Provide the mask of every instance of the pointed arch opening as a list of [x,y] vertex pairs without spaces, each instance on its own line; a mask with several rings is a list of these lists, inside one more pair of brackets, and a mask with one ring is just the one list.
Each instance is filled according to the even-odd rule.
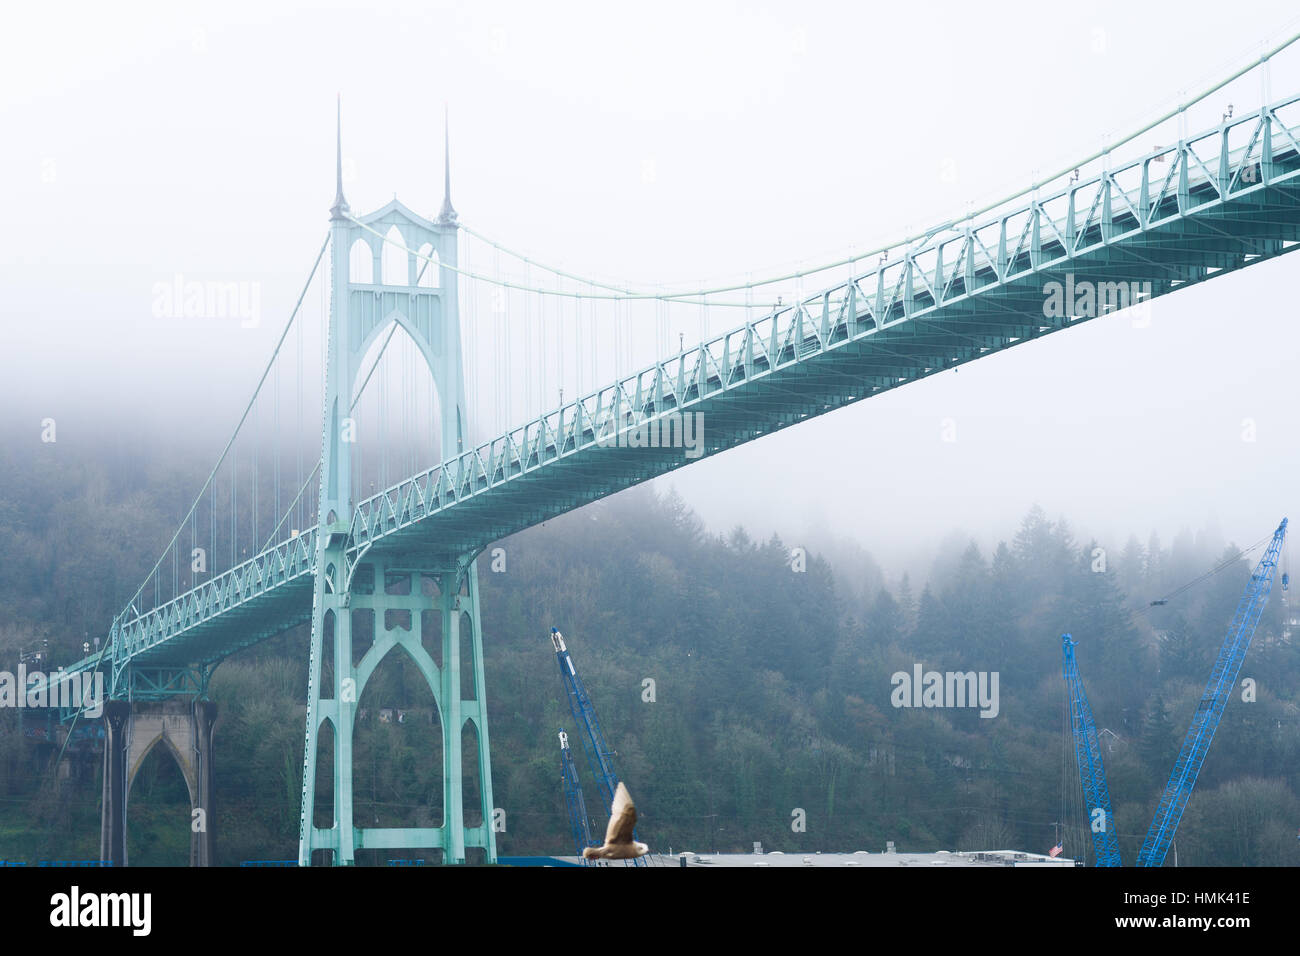
[[385,655],[366,683],[360,699],[353,734],[355,824],[363,828],[386,827],[441,827],[444,817],[443,730],[436,700],[416,662],[400,643]]
[[334,771],[335,757],[335,728],[332,720],[326,719],[320,725],[316,738],[316,760],[313,823],[316,828],[327,829],[333,826],[335,817]]
[[374,284],[374,255],[373,250],[368,241],[362,238],[358,238],[352,244],[349,251],[349,281],[354,284]]
[[475,722],[467,719],[462,730],[462,786],[463,826],[468,827],[476,827],[483,824],[482,789],[480,774],[479,735]]
[[[402,320],[395,317],[375,331],[358,366],[351,412],[354,427],[351,448],[353,494],[359,499],[370,498],[397,485],[406,478],[440,463],[442,442],[441,399],[427,357]],[[395,516],[402,503],[399,495],[392,496],[391,503]]]
[[191,842],[191,797],[188,784],[170,740],[160,735],[150,746],[133,776],[127,801],[127,858],[132,866],[188,866],[190,862]]
[[443,613],[439,604],[433,606],[420,611],[421,635],[421,644],[437,667],[442,668],[443,620]]
[[331,698],[335,697],[334,672],[335,642],[335,613],[333,609],[326,609],[323,619],[321,652],[317,677],[320,696],[324,698]]
[[381,255],[382,265],[382,281],[384,285],[407,286],[411,284],[411,256],[406,250],[407,246],[399,229],[395,225],[390,227],[385,236]]
[[474,634],[473,629],[473,622],[469,614],[465,612],[461,612],[459,632],[460,646],[459,651],[461,686],[461,698],[468,701],[477,699],[473,653]]

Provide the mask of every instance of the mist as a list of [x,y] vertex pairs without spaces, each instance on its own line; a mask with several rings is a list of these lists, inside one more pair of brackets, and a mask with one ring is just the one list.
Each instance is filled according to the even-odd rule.
[[[373,210],[394,196],[430,216],[442,200],[442,112],[449,108],[453,197],[464,222],[544,261],[648,286],[708,282],[813,265],[952,216],[1098,148],[1222,75],[1281,33],[1295,10],[1281,2],[1249,4],[1208,32],[1203,18],[1111,2],[1056,9],[1013,3],[990,31],[983,11],[961,4],[800,11],[777,5],[659,5],[646,14],[575,4],[562,16],[532,5],[381,5],[373,11],[234,3],[177,10],[159,3],[131,19],[94,5],[13,11],[0,50],[6,149],[0,157],[0,281],[3,285],[1,412],[12,455],[36,454],[44,419],[57,420],[61,445],[114,437],[133,448],[180,445],[214,461],[241,414],[324,237],[333,189],[335,93],[342,95],[345,184],[354,211]],[[736,525],[798,545],[868,551],[890,574],[923,575],[943,540],[956,536],[994,547],[1034,505],[1069,521],[1078,539],[1120,548],[1129,535],[1199,533],[1244,544],[1267,534],[1296,504],[1295,358],[1300,348],[1289,279],[1294,263],[1284,257],[1159,298],[1145,322],[1123,312],[1011,349],[700,462],[654,483],[676,489],[716,534]],[[157,315],[156,288],[179,277],[257,287],[258,320]],[[471,398],[484,439],[523,413],[499,408],[490,379],[495,335],[520,335],[524,314],[499,331],[462,309],[482,379]],[[702,328],[679,320],[641,339],[637,356],[698,339]],[[306,447],[319,447],[319,394],[304,386]],[[1300,67],[1278,61],[1270,79],[1274,98],[1300,87]],[[313,292],[304,306],[309,336],[322,327],[324,298]],[[711,333],[743,321],[716,308],[706,320]],[[603,359],[584,387],[614,375]],[[1252,89],[1222,95],[1253,109]],[[530,360],[516,352],[508,376]],[[33,42],[58,31],[60,45]]]

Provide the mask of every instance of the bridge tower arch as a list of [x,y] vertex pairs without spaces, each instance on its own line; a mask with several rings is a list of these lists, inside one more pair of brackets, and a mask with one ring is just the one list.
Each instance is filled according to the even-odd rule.
[[[442,208],[433,220],[416,214],[396,199],[373,213],[354,218],[343,192],[340,130],[336,172],[336,196],[331,211],[331,292],[327,337],[319,511],[300,825],[299,865],[311,865],[314,851],[329,850],[333,865],[353,865],[357,849],[440,848],[446,863],[464,863],[467,848],[481,848],[488,863],[496,859],[486,712],[476,553],[461,553],[433,541],[414,550],[374,552],[353,545],[352,520],[358,500],[352,487],[353,401],[368,371],[362,363],[374,342],[397,322],[412,339],[430,372],[438,397],[442,460],[451,460],[470,447],[458,297],[458,218],[450,199],[449,148]],[[434,696],[443,732],[443,823],[441,827],[362,829],[354,821],[352,749],[357,707],[364,685],[384,656],[400,647],[412,657]],[[315,824],[318,737],[326,720],[333,726],[332,822],[326,828]],[[463,825],[462,732],[470,724],[478,738],[479,826]],[[353,661],[351,610],[374,611],[374,643],[360,660]],[[436,663],[421,644],[423,615],[437,615],[441,625],[441,663]],[[369,247],[373,262],[368,282],[355,281],[351,266],[356,243]],[[393,268],[393,245],[385,271],[385,237],[400,236],[407,269]],[[473,674],[474,699],[462,699],[462,667]],[[323,674],[320,666],[326,638],[332,641],[332,668]],[[468,660],[461,655],[461,619],[469,621]],[[436,581],[436,594],[425,593],[423,578]],[[432,249],[426,260],[412,250]],[[437,268],[436,282],[424,273]],[[324,626],[331,611],[333,627]]]
[[121,867],[127,865],[127,808],[131,788],[148,755],[158,746],[171,753],[186,785],[191,808],[191,866],[214,866],[213,747],[213,731],[217,713],[216,703],[206,699],[177,696],[153,701],[110,700],[104,704],[105,746],[101,824],[101,858]]

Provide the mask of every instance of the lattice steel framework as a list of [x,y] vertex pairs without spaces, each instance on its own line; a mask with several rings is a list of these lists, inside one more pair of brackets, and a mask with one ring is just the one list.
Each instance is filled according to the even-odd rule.
[[1241,598],[1185,737],[1183,744],[1139,852],[1137,867],[1161,867],[1164,862],[1228,701],[1236,687],[1236,680],[1267,602],[1285,538],[1288,521],[1284,518],[1277,529],[1264,555],[1253,571]]
[[[884,252],[873,268],[855,269],[845,281],[661,361],[474,447],[468,447],[457,295],[457,217],[448,197],[436,221],[419,217],[396,200],[368,216],[353,218],[339,186],[331,217],[332,271],[319,523],[156,607],[128,606],[113,621],[105,650],[65,669],[64,678],[102,667],[112,698],[191,696],[217,663],[239,649],[311,620],[312,664],[301,853],[304,863],[313,848],[330,849],[338,862],[349,862],[357,848],[436,838],[453,861],[475,844],[495,855],[491,830],[465,830],[450,802],[440,832],[362,831],[352,826],[350,779],[335,779],[336,821],[319,829],[313,824],[315,739],[327,719],[350,758],[351,715],[334,685],[359,673],[351,660],[349,608],[358,567],[424,575],[439,583],[438,604],[415,610],[441,615],[445,654],[430,686],[451,687],[447,668],[473,667],[478,700],[441,699],[448,771],[459,782],[460,726],[473,725],[479,737],[485,827],[491,815],[477,582],[472,556],[495,540],[687,464],[682,448],[634,448],[610,439],[642,424],[698,412],[704,419],[700,456],[709,456],[836,409],[1116,310],[1122,288],[1140,282],[1153,298],[1300,249],[1300,94],[1291,96],[1092,175],[1062,177],[971,218],[945,222]],[[350,487],[350,454],[340,432],[362,355],[394,322],[406,329],[424,357],[440,395],[443,448],[440,463],[360,501]],[[430,245],[443,265],[437,289],[417,285],[418,256],[408,254],[408,284],[352,283],[347,265],[353,242],[365,241],[379,263],[383,234],[395,227],[408,250]],[[1055,282],[1067,290],[1086,282],[1098,291],[1094,310],[1046,309],[1045,290]],[[327,619],[333,629],[331,686],[322,687],[320,668]],[[459,662],[452,636],[462,625],[470,629],[471,661]],[[381,610],[397,595],[376,595]]]
[[1093,716],[1078,668],[1074,649],[1077,644],[1069,634],[1062,634],[1063,674],[1068,690],[1070,726],[1077,767],[1084,798],[1094,852],[1095,865],[1099,867],[1117,867],[1122,865],[1100,743]]
[[[276,545],[155,609],[122,611],[111,627],[109,655],[114,696],[125,696],[129,666],[207,664],[308,619],[319,553],[346,537],[344,567],[377,550],[438,552],[444,567],[504,536],[687,464],[681,449],[626,448],[610,439],[640,423],[698,411],[706,417],[701,456],[708,456],[833,410],[1114,311],[1109,293],[1122,284],[1150,283],[1150,299],[1300,249],[1300,98],[1297,94],[1094,176],[1022,197],[983,219],[945,223],[881,256],[874,269],[655,364],[470,449],[445,437],[464,434],[459,422],[445,432],[443,461],[361,501],[336,500],[329,540],[319,541],[320,527]],[[369,342],[393,320],[419,340],[443,301],[455,302],[455,276],[444,274],[439,291],[378,285],[345,286],[352,343]],[[382,231],[396,224],[412,249],[433,234],[439,260],[455,264],[454,222],[428,222],[395,201],[369,217],[334,221],[337,241],[364,239],[378,256],[379,240],[359,224]],[[1044,289],[1051,283],[1091,283],[1099,298],[1097,314],[1046,316]],[[437,359],[440,393],[462,374],[444,355]],[[94,655],[67,669],[68,674],[101,665]]]
[[[378,555],[352,545],[351,529],[355,504],[352,492],[351,408],[370,346],[396,322],[410,335],[429,369],[439,396],[443,460],[453,460],[463,452],[466,410],[456,272],[458,227],[449,189],[437,221],[426,220],[395,200],[372,214],[353,220],[343,194],[340,147],[337,192],[331,215],[331,300],[328,327],[318,525],[315,536],[309,677],[300,828],[299,865],[311,865],[315,850],[328,850],[335,865],[353,864],[357,849],[437,848],[447,863],[464,863],[467,847],[482,847],[490,863],[496,859],[488,736],[483,689],[482,637],[475,549],[457,549],[455,541]],[[399,647],[412,659],[434,696],[443,734],[443,821],[440,827],[364,829],[354,821],[352,750],[357,705],[380,660]],[[446,265],[435,288],[418,285],[419,263],[408,254],[407,283],[393,286],[381,272],[382,246],[362,224],[383,232],[395,228],[405,245],[416,250],[428,244]],[[332,820],[327,826],[317,826],[316,806],[326,804],[318,790],[317,759],[322,727],[328,722],[332,730]],[[477,735],[478,823],[465,826],[462,738],[469,727]],[[374,283],[359,284],[349,274],[353,243],[364,242],[374,256]],[[374,641],[362,657],[354,655],[353,617],[362,612],[373,613]],[[436,615],[441,633],[441,663],[436,663],[421,642],[424,615]],[[462,668],[472,674],[472,698],[463,697]],[[462,630],[468,630],[468,659],[461,660]]]

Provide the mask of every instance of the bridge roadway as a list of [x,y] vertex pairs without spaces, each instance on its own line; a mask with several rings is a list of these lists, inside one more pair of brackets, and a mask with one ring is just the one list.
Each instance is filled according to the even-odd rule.
[[[408,479],[356,505],[347,534],[350,562],[371,554],[409,556],[411,566],[425,568],[689,463],[683,448],[620,448],[609,436],[636,421],[663,421],[692,412],[703,416],[702,456],[709,456],[825,413],[1095,317],[1046,314],[1046,285],[1094,282],[1111,309],[1124,305],[1131,283],[1149,283],[1152,298],[1295,250],[1300,231],[1300,96],[1294,96],[1109,170],[1020,197],[979,220],[945,223],[917,241],[901,244],[863,274],[658,363]],[[90,657],[67,669],[69,674],[98,666],[156,674],[157,696],[181,689],[187,665],[212,665],[238,650],[309,620],[318,530],[309,528],[156,609],[121,615],[110,634],[109,661]]]

